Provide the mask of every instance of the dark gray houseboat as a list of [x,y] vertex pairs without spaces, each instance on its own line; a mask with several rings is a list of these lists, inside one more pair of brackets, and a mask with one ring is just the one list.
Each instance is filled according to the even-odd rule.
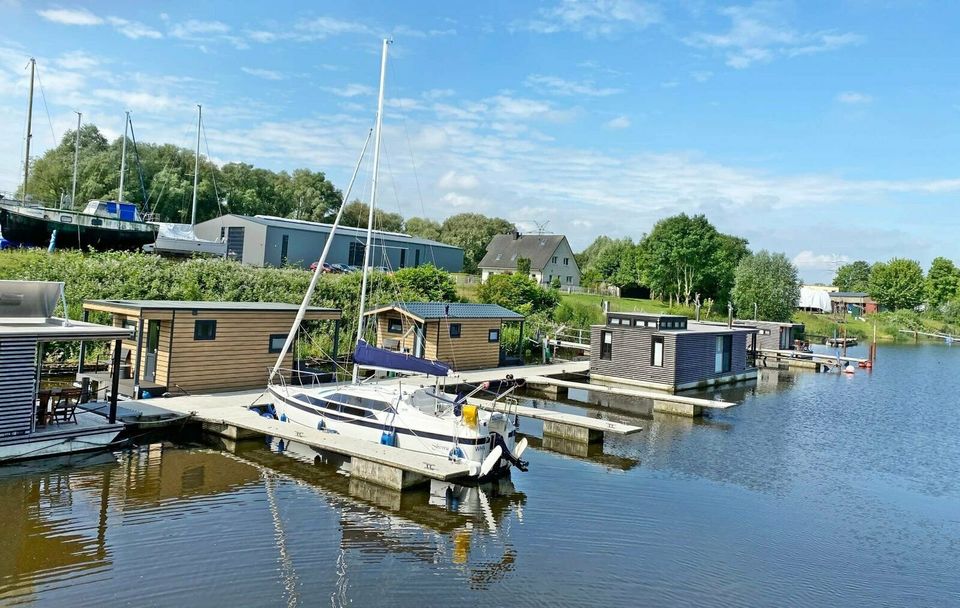
[[690,321],[686,316],[639,313],[609,312],[604,325],[591,326],[591,379],[604,380],[666,390],[671,392],[757,378],[757,370],[748,363],[747,350],[759,330],[752,327],[717,325]]

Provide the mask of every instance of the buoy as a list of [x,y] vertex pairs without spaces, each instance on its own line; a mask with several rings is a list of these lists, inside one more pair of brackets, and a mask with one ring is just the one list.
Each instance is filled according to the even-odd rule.
[[869,369],[872,369],[873,365],[872,360],[869,360],[865,362],[865,367]]
[[843,369],[843,373],[848,375],[852,375],[855,373],[855,369],[852,365],[848,363]]
[[867,367],[866,362],[862,361],[858,362],[858,367],[861,368],[865,368]]

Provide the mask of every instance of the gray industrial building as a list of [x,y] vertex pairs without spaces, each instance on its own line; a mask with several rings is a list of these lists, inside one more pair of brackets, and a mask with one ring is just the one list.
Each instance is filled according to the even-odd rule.
[[[229,214],[196,225],[195,234],[202,239],[226,239],[228,256],[243,263],[258,266],[273,266],[294,265],[306,268],[319,258],[332,226],[328,224],[268,216],[249,216]],[[443,270],[458,272],[462,270],[464,253],[462,248],[430,240],[392,232],[374,231],[370,265],[392,270],[431,263]],[[366,240],[366,229],[340,226],[337,231],[327,259],[328,263],[362,267]]]

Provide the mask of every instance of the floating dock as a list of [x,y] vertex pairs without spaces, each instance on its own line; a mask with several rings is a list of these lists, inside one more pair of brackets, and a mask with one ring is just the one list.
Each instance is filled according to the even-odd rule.
[[868,359],[821,353],[807,353],[794,350],[758,349],[756,357],[757,363],[766,367],[779,367],[782,363],[791,367],[814,369],[819,372],[824,367],[834,367],[847,363],[858,365],[862,363],[866,364]]
[[473,398],[469,398],[468,402],[489,411],[495,411],[504,412],[542,421],[544,435],[585,443],[593,443],[602,441],[604,433],[612,433],[620,435],[630,435],[641,431],[642,427],[623,424],[616,422],[550,410]]

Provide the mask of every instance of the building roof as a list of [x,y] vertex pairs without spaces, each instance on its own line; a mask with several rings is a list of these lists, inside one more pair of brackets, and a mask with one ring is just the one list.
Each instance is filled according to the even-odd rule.
[[19,319],[15,321],[7,320],[0,322],[0,338],[34,338],[40,341],[87,341],[108,340],[129,338],[132,334],[131,329],[78,321],[71,321],[54,317],[47,318]]
[[869,294],[865,292],[847,291],[836,291],[828,293],[831,298],[865,298],[869,297]]
[[[130,312],[139,312],[145,310],[189,310],[222,311],[294,312],[299,309],[299,305],[273,302],[238,302],[158,300],[118,300],[89,300],[84,302],[84,308],[95,309],[109,309],[126,310]],[[341,309],[310,306],[306,311],[312,313],[335,313],[339,316]]]
[[[265,226],[329,234],[333,224],[323,223],[264,215],[249,216],[236,214],[231,215]],[[418,244],[433,247],[463,250],[460,247],[427,239],[416,237],[402,233],[374,230],[374,238],[382,240],[389,239],[411,244]],[[340,225],[337,229],[337,234],[362,238],[366,239],[366,228],[349,227]],[[216,219],[207,221],[215,222]]]
[[519,235],[515,233],[494,236],[488,245],[485,255],[477,266],[481,268],[515,269],[517,259],[522,257],[531,260],[531,270],[542,270],[550,260],[560,243],[566,239],[564,235]]
[[681,318],[685,319],[689,317],[681,314],[674,314],[654,312],[650,313],[639,311],[624,312],[616,311],[608,311],[606,315],[618,315],[642,318],[647,319],[651,319],[670,318],[668,319]]
[[496,319],[523,320],[524,316],[499,305],[493,304],[459,303],[427,302],[395,302],[389,305],[371,311],[366,314],[374,314],[391,310],[398,310],[421,320],[427,320],[447,318],[456,319]]

